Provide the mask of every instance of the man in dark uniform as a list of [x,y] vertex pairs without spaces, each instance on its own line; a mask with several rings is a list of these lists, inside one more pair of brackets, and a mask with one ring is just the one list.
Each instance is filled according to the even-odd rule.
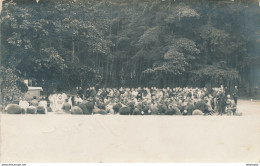
[[217,94],[217,102],[218,108],[217,106],[218,110],[218,112],[221,116],[224,112],[225,114],[226,100],[226,96],[224,91],[219,91]]
[[238,93],[238,89],[236,85],[235,87],[232,94],[235,104],[237,104]]
[[138,88],[138,93],[136,97],[138,99],[136,100],[141,99],[142,99],[142,89],[140,88]]

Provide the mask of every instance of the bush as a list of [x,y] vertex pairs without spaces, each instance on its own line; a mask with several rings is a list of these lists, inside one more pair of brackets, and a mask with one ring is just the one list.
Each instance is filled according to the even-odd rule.
[[86,102],[86,106],[90,115],[91,113],[92,115],[94,107],[94,103],[92,102]]
[[178,106],[177,104],[177,108],[180,110],[181,114],[185,109],[185,107],[179,104]]
[[81,108],[83,112],[83,114],[91,114],[87,108],[86,104],[85,103],[81,103],[76,105]]
[[101,103],[97,104],[97,106],[100,110],[101,109],[105,110],[105,104]]
[[195,109],[201,110],[203,112],[207,112],[208,111],[208,107],[206,103],[203,101],[198,101],[195,105]]
[[83,114],[83,112],[81,108],[77,106],[73,106],[71,110],[71,114]]
[[172,106],[172,110],[173,110],[175,115],[182,115],[181,112],[177,106]]
[[29,106],[26,111],[27,114],[36,114],[37,110],[37,108],[33,106]]
[[151,110],[151,114],[154,115],[160,114],[158,112],[158,107],[154,105],[152,105],[150,109]]
[[95,114],[107,115],[105,114],[107,114],[107,111],[103,109],[100,109],[96,111]]
[[143,111],[145,115],[149,115],[151,113],[148,113],[149,109],[149,107],[147,106],[143,106],[142,111]]
[[120,115],[130,115],[131,114],[130,109],[129,107],[121,107],[119,110]]
[[15,104],[8,104],[8,106],[6,108],[6,112],[9,114],[22,114],[22,109],[19,105]]
[[168,109],[165,113],[165,115],[174,115],[175,113],[176,112],[172,109]]
[[128,106],[134,108],[135,104],[135,102],[131,101],[132,102],[128,102],[127,105]]
[[203,115],[203,112],[201,110],[197,109],[193,111],[192,114],[193,115]]
[[152,109],[151,112],[152,115],[158,115],[159,114],[158,109]]
[[131,114],[134,115],[142,115],[141,112],[142,110],[139,108],[135,108],[133,113]]
[[99,109],[98,107],[94,106],[93,114],[100,114],[104,115],[108,113],[107,112],[105,109]]
[[164,113],[168,111],[168,110],[167,106],[164,104],[160,105],[159,104],[159,108],[158,113],[161,114],[166,114]]
[[181,111],[178,109],[176,109],[175,112],[176,115],[182,115]]
[[187,115],[192,115],[192,112],[196,109],[194,105],[189,103],[185,106],[185,108],[183,109],[187,110]]
[[135,108],[135,102],[128,102],[127,105],[129,107],[130,111],[131,115],[132,114]]
[[118,113],[120,108],[123,106],[119,103],[118,103],[114,105],[113,108],[116,114],[117,113]]
[[37,109],[37,114],[46,114],[45,109],[46,108],[42,106],[38,106]]

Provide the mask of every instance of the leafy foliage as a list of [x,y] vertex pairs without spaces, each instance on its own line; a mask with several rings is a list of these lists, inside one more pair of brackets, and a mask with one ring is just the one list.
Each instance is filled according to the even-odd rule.
[[221,66],[220,64],[215,64],[217,65],[206,65],[199,69],[194,71],[191,71],[190,80],[191,82],[195,83],[199,86],[201,86],[201,83],[204,83],[204,87],[206,82],[210,82],[213,85],[218,86],[222,84],[227,84],[227,81],[238,83],[240,78],[239,79],[239,74],[236,70]]
[[138,42],[138,45],[143,46],[145,46],[153,43],[157,41],[158,41],[159,37],[160,27],[155,27],[147,29],[144,33],[140,38]]
[[174,44],[171,45],[168,50],[164,55],[162,64],[158,66],[156,66],[152,69],[147,69],[149,70],[144,71],[144,73],[151,73],[161,71],[158,73],[161,74],[160,72],[165,72],[174,75],[179,75],[184,73],[187,69],[190,61],[195,59],[194,55],[200,53],[199,49],[196,48],[196,44],[193,41],[186,38],[181,38],[179,39],[174,41]]
[[180,4],[180,5],[175,6],[171,8],[172,13],[167,16],[169,17],[165,18],[165,22],[169,24],[172,24],[182,20],[186,18],[193,18],[198,19],[200,17],[199,13],[195,10],[184,4]]
[[[239,82],[254,87],[260,79],[257,73],[258,69],[257,62],[260,54],[259,43],[260,10],[258,4],[254,1],[246,3],[241,1],[212,1],[198,0],[194,1],[184,0],[155,0],[136,1],[120,0],[109,1],[105,0],[96,1],[90,0],[61,0],[57,1],[47,0],[42,1],[18,0],[4,0],[2,5],[1,18],[1,65],[6,69],[16,69],[13,74],[19,77],[36,79],[38,85],[50,89],[57,89],[64,90],[79,87],[84,88],[95,85],[112,87],[119,86],[188,86],[203,86],[207,83],[218,85],[223,82],[227,87]],[[223,60],[224,65],[220,65]],[[21,84],[18,89],[22,88]]]
[[21,78],[19,78],[14,70],[10,68],[1,67],[0,70],[0,78],[1,92],[1,96],[4,104],[11,101],[12,100],[16,100],[24,95],[22,94],[28,90],[25,84],[22,82]]

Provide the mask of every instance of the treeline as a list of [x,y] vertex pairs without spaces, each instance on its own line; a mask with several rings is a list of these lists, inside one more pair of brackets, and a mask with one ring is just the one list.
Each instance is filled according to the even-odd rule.
[[[216,87],[222,84],[230,89],[238,84],[241,94],[252,95],[255,87],[260,84],[260,28],[260,7],[257,1],[241,0],[115,0],[41,0],[37,1],[29,0],[4,0],[2,6],[1,19],[1,92],[4,97],[14,92],[7,86],[11,80],[19,91],[26,91],[25,87],[18,83],[25,78],[34,79],[38,86],[42,86],[46,91],[59,90],[70,90],[80,86],[83,90],[89,86],[110,87],[136,87],[140,86],[173,87],[179,86],[202,87]],[[17,79],[4,79],[2,75],[6,75],[6,71],[11,72]]]

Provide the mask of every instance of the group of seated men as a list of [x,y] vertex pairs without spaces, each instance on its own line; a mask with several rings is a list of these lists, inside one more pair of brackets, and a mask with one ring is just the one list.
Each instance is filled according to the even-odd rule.
[[19,105],[25,113],[44,113],[51,112],[59,114],[108,114],[112,115],[116,114],[121,115],[215,115],[221,115],[225,114],[230,115],[237,115],[236,110],[236,96],[232,95],[226,93],[223,87],[210,89],[210,91],[205,88],[166,88],[160,89],[155,87],[147,88],[102,88],[97,91],[94,87],[91,87],[86,90],[85,94],[81,96],[77,95],[55,94],[48,96],[48,98],[43,98],[39,101],[35,98],[29,102],[25,100],[20,100]]

